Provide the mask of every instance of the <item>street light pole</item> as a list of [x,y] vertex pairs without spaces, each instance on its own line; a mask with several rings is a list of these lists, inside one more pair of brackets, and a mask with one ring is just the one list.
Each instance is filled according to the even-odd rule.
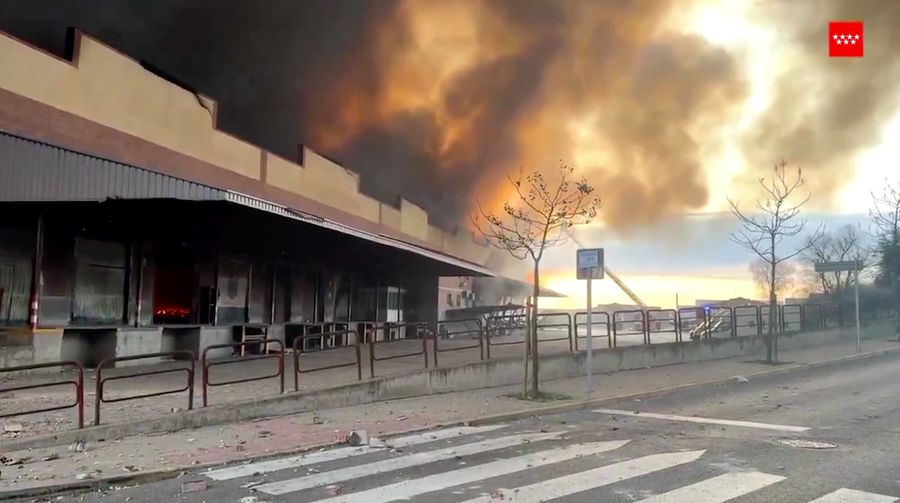
[[[590,395],[592,392],[592,279],[586,280],[587,286],[587,298],[586,321],[586,335],[587,339],[586,346],[586,394]],[[577,337],[577,324],[575,337]]]

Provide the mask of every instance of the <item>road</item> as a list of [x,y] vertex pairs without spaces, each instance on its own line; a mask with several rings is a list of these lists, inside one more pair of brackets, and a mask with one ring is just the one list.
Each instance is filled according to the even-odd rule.
[[[629,501],[752,502],[892,502],[900,497],[900,388],[900,356],[886,356],[826,367],[688,391],[643,400],[611,401],[593,409],[480,427],[454,428],[390,439],[388,447],[347,447],[186,474],[178,478],[110,492],[82,495],[84,501],[168,501],[243,502],[282,501],[373,502],[406,499],[418,502],[505,501],[625,502]],[[200,481],[208,486],[203,491],[183,493],[183,484]]]

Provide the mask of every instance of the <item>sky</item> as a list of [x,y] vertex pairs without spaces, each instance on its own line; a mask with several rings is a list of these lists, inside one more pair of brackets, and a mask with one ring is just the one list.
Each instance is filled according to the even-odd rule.
[[[690,304],[699,299],[765,298],[765,293],[753,282],[748,270],[752,256],[728,238],[738,227],[737,221],[728,211],[727,196],[752,204],[754,192],[737,186],[735,180],[748,171],[739,146],[726,139],[719,147],[705,154],[707,186],[724,189],[712,193],[705,206],[698,211],[669,217],[624,237],[603,231],[602,225],[589,226],[576,234],[585,247],[605,247],[608,266],[647,304],[668,307]],[[745,52],[744,64],[748,90],[741,114],[735,121],[724,125],[729,135],[741,136],[742,129],[754,123],[753,116],[765,111],[772,101],[774,78],[782,69],[779,53],[791,43],[790,36],[752,17],[755,2],[735,1],[697,3],[695,8],[673,17],[673,22],[700,35],[710,42],[736,52]],[[893,101],[885,119],[878,124],[870,141],[850,158],[833,193],[821,198],[812,190],[804,191],[811,196],[808,205],[808,236],[820,225],[828,231],[852,224],[864,230],[870,229],[868,214],[873,192],[879,193],[884,184],[900,182],[900,167],[896,164],[900,147],[900,115]],[[545,265],[544,280],[549,288],[567,294],[567,299],[544,299],[545,305],[563,308],[586,305],[585,282],[574,279],[575,243],[551,251]],[[594,283],[593,303],[633,303],[630,299],[608,278]],[[822,50],[809,65],[846,65],[845,61],[828,59],[824,40]],[[802,244],[801,239],[784,242],[788,253]],[[805,176],[813,183],[819,174],[815,169],[806,169]],[[870,37],[865,50],[878,50],[878,40]],[[830,18],[822,17],[817,21],[824,26]]]
[[[468,224],[477,207],[497,209],[514,196],[505,176],[520,169],[550,173],[561,163],[570,165],[594,187],[603,202],[596,221],[576,233],[585,246],[606,248],[608,265],[648,304],[667,306],[703,299],[759,296],[747,269],[752,258],[727,239],[737,224],[728,213],[728,197],[748,208],[759,196],[758,178],[771,175],[773,165],[784,158],[789,170],[802,168],[810,226],[865,225],[871,192],[900,179],[896,163],[900,139],[900,2],[877,0],[479,0],[461,2],[438,0],[154,0],[5,0],[0,3],[0,29],[52,52],[65,54],[65,29],[73,25],[132,57],[145,61],[188,86],[219,101],[218,118],[220,128],[291,159],[301,143],[360,174],[362,191],[391,204],[401,196],[427,209],[431,223],[448,228]],[[583,305],[583,284],[573,281],[575,244],[551,251],[543,265],[546,285],[570,297],[550,302],[563,307]],[[828,21],[861,20],[865,25],[864,58],[828,58]],[[629,302],[607,279],[597,285],[597,302]],[[502,271],[525,278],[528,264],[505,263]]]

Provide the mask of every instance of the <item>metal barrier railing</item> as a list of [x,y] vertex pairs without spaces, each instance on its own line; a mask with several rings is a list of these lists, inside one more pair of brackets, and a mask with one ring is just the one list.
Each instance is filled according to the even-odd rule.
[[[280,378],[280,393],[284,393],[285,389],[284,376],[284,343],[278,339],[265,339],[211,345],[204,348],[201,355],[203,408],[208,405],[208,388],[275,378]],[[228,380],[217,382],[211,382],[209,378],[209,369],[214,366],[222,366],[265,359],[275,359],[277,363],[277,373]],[[266,349],[264,354],[217,360],[209,360],[207,356],[208,352],[213,349],[242,348],[252,345],[261,346]],[[274,355],[267,352],[270,344],[279,348]]]
[[681,336],[678,327],[678,319],[677,312],[673,309],[652,309],[646,311],[646,344],[652,344],[652,334],[664,334],[669,333],[674,334],[675,342],[681,342]]
[[831,328],[843,326],[842,316],[842,312],[840,304],[834,303],[826,303],[822,305],[823,317],[825,328]]
[[[491,348],[495,346],[503,346],[524,344],[528,336],[528,318],[526,314],[515,314],[511,315],[491,316],[487,319],[485,335],[486,343],[486,358],[491,359]],[[506,337],[517,330],[522,332],[522,336],[521,340],[510,340],[495,342],[495,338]]]
[[[624,311],[614,311],[613,316],[612,324],[613,334],[616,339],[621,335],[634,335],[638,334],[642,335],[644,344],[649,344],[646,329],[646,312],[642,310],[626,310]],[[639,319],[623,319],[622,317],[626,315],[635,315],[639,315]],[[634,327],[638,325],[639,329]]]
[[824,321],[824,309],[822,304],[805,304],[801,306],[801,330],[818,329],[825,328]]
[[75,401],[71,404],[41,408],[9,413],[0,413],[0,419],[42,413],[76,407],[78,428],[82,429],[84,425],[84,369],[79,363],[72,361],[62,361],[0,368],[0,373],[9,373],[46,368],[71,367],[75,369],[76,374],[74,379],[49,382],[27,385],[0,388],[0,394],[19,391],[67,385],[73,385],[75,392]]
[[[412,322],[408,323],[385,323],[376,327],[370,334],[372,338],[368,340],[370,375],[371,379],[375,377],[375,362],[403,358],[419,356],[423,356],[425,370],[429,367],[427,347],[428,334],[427,333],[427,324],[423,322]],[[406,341],[409,340],[421,340],[421,348],[413,352],[407,352],[384,356],[377,356],[376,351],[376,346]],[[395,333],[403,333],[405,337],[401,338],[386,337],[390,334],[395,334],[394,329],[399,331]],[[377,336],[378,330],[382,330],[385,336],[382,340],[378,340]],[[409,331],[410,327],[414,329],[415,337],[409,337]]]
[[802,306],[798,304],[788,304],[780,306],[781,314],[781,333],[799,332],[804,330],[803,319]]
[[[574,351],[574,345],[572,329],[572,319],[571,314],[564,312],[559,312],[555,313],[539,313],[537,320],[537,329],[538,333],[537,344],[548,342],[568,341],[569,351]],[[559,329],[564,328],[566,332],[564,336],[541,338],[540,335],[542,329]],[[548,318],[564,318],[566,322],[549,322]],[[548,322],[542,321],[547,320]]]
[[[760,313],[759,306],[741,306],[733,308],[734,332],[737,336],[752,335],[759,335],[761,331]],[[745,331],[741,329],[750,329]],[[751,334],[744,333],[751,332]]]
[[[437,325],[438,329],[433,341],[433,360],[435,368],[439,365],[438,354],[444,352],[449,352],[466,350],[471,349],[478,349],[480,361],[485,359],[484,336],[484,331],[481,319],[463,319],[461,320],[450,320],[440,321]],[[477,343],[465,345],[441,348],[439,341],[443,339],[450,339],[456,336],[472,338],[473,334]],[[453,325],[461,325],[466,328],[460,330],[447,328]]]
[[[292,342],[294,373],[294,390],[299,391],[299,378],[301,374],[355,366],[357,370],[357,380],[362,380],[362,362],[359,336],[355,330],[340,331],[317,334],[297,335]],[[331,351],[346,350],[352,348],[355,355],[355,361],[332,364],[317,367],[304,370],[300,368],[300,354],[318,354]],[[338,337],[348,338],[351,334],[355,342],[351,345],[340,345],[334,344],[334,339]],[[314,339],[320,339],[319,348],[309,349],[307,342]],[[329,339],[333,342],[328,344]]]
[[713,338],[717,332],[727,332],[729,337],[736,337],[733,308],[729,307],[724,307],[712,306],[707,311],[707,320],[708,326],[706,331],[707,338]]
[[[768,334],[769,321],[770,313],[770,309],[768,305],[760,306],[761,330],[763,334]],[[782,328],[781,313],[781,309],[777,307],[774,311],[774,319],[773,332],[776,333]]]
[[[616,339],[612,336],[610,324],[610,316],[606,311],[591,314],[591,338],[607,337],[607,346],[610,348],[615,347]],[[579,339],[587,340],[587,335],[581,336],[580,327],[587,327],[587,312],[576,312],[574,318],[574,340],[575,350],[579,352]],[[596,330],[597,326],[605,327],[602,331],[598,332]]]
[[679,332],[682,342],[684,339],[683,335],[686,331],[689,335],[689,339],[693,339],[700,338],[708,320],[706,311],[701,307],[695,307],[691,308],[679,308],[677,311],[678,318]]
[[[100,417],[101,403],[113,403],[125,401],[180,393],[186,391],[188,392],[188,411],[193,408],[195,366],[195,356],[192,351],[184,350],[165,352],[111,358],[105,359],[98,364],[95,373],[96,382],[95,397],[95,416],[94,425],[100,425]],[[104,399],[104,391],[105,383],[109,381],[129,379],[154,375],[158,375],[185,372],[187,377],[185,386],[178,389],[147,393],[110,399]],[[185,358],[177,361],[181,363],[188,363],[189,366],[126,374],[107,377],[102,376],[103,369],[112,363],[155,358],[165,358],[167,357],[176,358],[181,357]]]

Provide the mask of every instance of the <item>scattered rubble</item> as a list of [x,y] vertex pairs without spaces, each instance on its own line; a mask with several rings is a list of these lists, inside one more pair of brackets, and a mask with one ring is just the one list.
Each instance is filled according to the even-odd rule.
[[191,481],[187,481],[182,483],[181,490],[182,494],[189,493],[204,491],[207,489],[207,483],[203,480],[195,480]]
[[733,378],[736,382],[740,384],[744,384],[749,383],[749,379],[743,376],[734,376]]

